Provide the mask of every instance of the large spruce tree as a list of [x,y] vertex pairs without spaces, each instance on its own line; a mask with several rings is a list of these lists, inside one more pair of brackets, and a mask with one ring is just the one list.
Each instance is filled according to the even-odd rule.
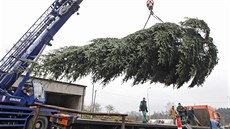
[[91,40],[90,44],[83,46],[73,46],[57,49],[41,57],[39,64],[34,69],[34,74],[37,76],[46,76],[59,80],[64,78],[74,82],[75,80],[85,76],[91,74],[93,82],[101,81],[105,85],[119,76],[124,76],[123,81],[133,80],[133,85],[141,84],[146,82],[153,83],[162,83],[168,86],[172,85],[173,87],[180,88],[185,83],[191,80],[189,87],[199,86],[203,84],[207,76],[210,74],[214,67],[218,63],[218,59],[217,55],[218,51],[213,42],[213,40],[210,36],[210,30],[207,24],[202,20],[192,18],[188,18],[178,24],[166,22],[167,23],[158,23],[147,29],[140,30],[121,39],[115,38],[100,38]]

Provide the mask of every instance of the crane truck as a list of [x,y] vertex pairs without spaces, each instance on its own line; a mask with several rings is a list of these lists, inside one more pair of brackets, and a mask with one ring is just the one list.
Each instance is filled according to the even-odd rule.
[[[50,42],[54,36],[59,30],[74,13],[78,11],[80,3],[84,0],[55,0],[48,8],[36,21],[20,39],[14,45],[6,54],[0,61],[0,128],[9,128],[32,129],[32,120],[36,108],[30,107],[37,103],[41,103],[41,104],[45,102],[45,92],[41,84],[32,81],[28,82],[33,65],[37,60],[47,45],[51,46]],[[53,114],[59,112],[56,110],[46,109],[42,109],[36,123],[36,129],[45,129],[52,126],[48,122],[49,117]],[[15,90],[12,86],[19,77],[21,75],[25,75]]]

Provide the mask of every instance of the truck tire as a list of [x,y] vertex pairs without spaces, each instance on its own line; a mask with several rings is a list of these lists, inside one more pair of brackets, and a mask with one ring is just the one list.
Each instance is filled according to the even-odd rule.
[[[48,121],[47,117],[43,116],[38,116],[38,118],[35,125],[35,129],[47,129],[48,125]],[[27,129],[32,129],[33,127],[33,119],[31,118],[33,118],[32,116],[29,120],[27,125]]]

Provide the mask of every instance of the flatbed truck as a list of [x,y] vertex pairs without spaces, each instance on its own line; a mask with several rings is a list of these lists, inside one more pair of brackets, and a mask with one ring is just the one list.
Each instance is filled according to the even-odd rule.
[[[72,109],[66,108],[50,105],[39,105],[42,107],[46,107],[46,108],[59,110],[61,112],[60,114],[56,114],[51,117],[50,121],[55,128],[58,129],[178,129],[178,125],[166,124],[160,124],[146,123],[142,123],[142,121],[134,121],[126,120],[126,116],[128,116],[127,114],[113,113],[96,113],[80,111]],[[86,119],[79,117],[82,115],[102,116],[118,116],[122,118],[118,120],[106,119]],[[194,126],[184,125],[183,124],[182,129],[211,129],[211,127],[209,126]],[[62,111],[63,112],[65,113],[63,115]],[[70,115],[73,114],[75,115]]]

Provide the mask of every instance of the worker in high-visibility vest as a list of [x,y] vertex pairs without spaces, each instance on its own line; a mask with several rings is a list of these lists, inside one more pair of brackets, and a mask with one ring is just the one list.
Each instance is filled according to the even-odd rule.
[[153,10],[154,2],[153,0],[147,0],[147,6],[150,11],[152,11]]

